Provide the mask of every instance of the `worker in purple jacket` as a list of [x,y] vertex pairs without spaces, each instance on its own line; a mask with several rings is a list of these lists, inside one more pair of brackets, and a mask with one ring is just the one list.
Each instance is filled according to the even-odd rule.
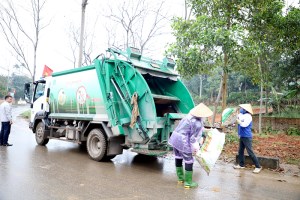
[[260,172],[262,168],[259,163],[257,158],[252,149],[252,137],[253,137],[251,129],[252,127],[252,116],[251,116],[253,113],[252,108],[250,104],[242,104],[238,106],[240,107],[240,112],[237,117],[238,128],[239,144],[239,148],[238,157],[239,163],[240,164],[232,166],[236,169],[244,169],[245,167],[245,162],[244,151],[246,147],[246,149],[255,166],[253,173],[258,173]]
[[[184,188],[193,188],[198,186],[198,184],[192,181],[193,169],[193,165],[194,161],[193,157],[200,148],[199,140],[202,136],[202,133],[204,128],[203,123],[204,119],[203,118],[211,116],[213,113],[207,106],[201,103],[199,105],[190,110],[189,114],[184,117],[180,122],[174,131],[169,139],[169,143],[173,148],[175,156],[175,161],[176,171],[178,178],[178,183],[184,183]],[[184,174],[183,167],[183,161],[185,164],[185,172]]]

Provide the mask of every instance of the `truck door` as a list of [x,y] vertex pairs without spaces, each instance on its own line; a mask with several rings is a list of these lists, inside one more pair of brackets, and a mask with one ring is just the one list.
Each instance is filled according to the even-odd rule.
[[46,97],[47,91],[45,85],[46,87],[46,81],[44,80],[38,80],[40,81],[36,81],[32,84],[34,84],[34,88],[32,98],[32,102],[31,109],[32,107],[31,114],[31,122],[34,122],[35,117],[37,112],[45,111],[46,107],[49,107],[47,106]]

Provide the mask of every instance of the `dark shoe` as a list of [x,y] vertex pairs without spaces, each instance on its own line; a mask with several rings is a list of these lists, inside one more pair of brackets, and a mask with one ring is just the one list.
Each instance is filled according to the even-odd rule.
[[7,143],[7,144],[2,145],[4,146],[13,146],[13,144],[12,144]]

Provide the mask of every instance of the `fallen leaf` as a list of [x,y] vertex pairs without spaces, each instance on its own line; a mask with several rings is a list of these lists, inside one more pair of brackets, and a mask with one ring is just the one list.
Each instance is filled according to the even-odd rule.
[[288,182],[285,180],[278,180],[276,181],[283,182]]
[[220,192],[220,188],[216,187],[214,187],[213,186],[212,191],[216,192]]

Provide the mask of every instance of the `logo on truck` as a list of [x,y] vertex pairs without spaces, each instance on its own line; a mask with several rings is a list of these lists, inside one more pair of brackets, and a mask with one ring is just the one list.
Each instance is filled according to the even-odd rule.
[[82,86],[78,88],[76,94],[77,103],[81,104],[82,105],[86,102],[87,94],[85,87]]
[[58,94],[58,102],[60,105],[64,105],[66,101],[66,98],[65,91],[62,89],[61,88]]

